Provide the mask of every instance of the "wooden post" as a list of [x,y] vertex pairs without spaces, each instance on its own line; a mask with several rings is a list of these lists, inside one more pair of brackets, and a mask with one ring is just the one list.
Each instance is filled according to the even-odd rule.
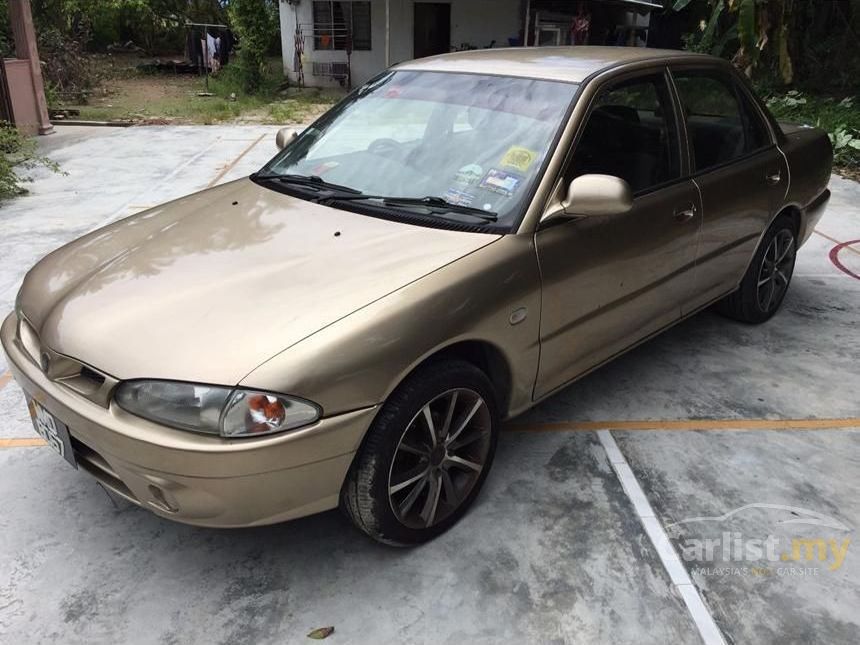
[[14,39],[17,58],[27,60],[33,82],[34,97],[38,113],[39,125],[38,130],[40,134],[44,135],[53,133],[53,127],[50,122],[44,90],[44,85],[34,26],[32,16],[30,0],[9,0],[9,15]]

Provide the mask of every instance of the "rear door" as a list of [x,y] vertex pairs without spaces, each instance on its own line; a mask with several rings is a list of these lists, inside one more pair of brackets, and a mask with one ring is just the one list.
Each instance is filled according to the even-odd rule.
[[727,70],[713,69],[673,69],[672,77],[682,109],[687,138],[690,144],[693,179],[701,192],[703,221],[695,272],[695,288],[683,306],[685,314],[735,289],[743,276],[760,238],[782,200],[788,182],[784,160],[759,112],[736,79]]
[[634,191],[634,206],[628,213],[569,220],[538,230],[535,237],[542,278],[541,355],[535,394],[539,398],[681,317],[681,301],[691,290],[697,241],[701,220],[698,190],[687,175],[686,151],[682,148],[677,114],[664,70],[639,74],[616,81],[596,95],[560,182],[565,188],[573,178],[587,174],[607,174],[625,179]]

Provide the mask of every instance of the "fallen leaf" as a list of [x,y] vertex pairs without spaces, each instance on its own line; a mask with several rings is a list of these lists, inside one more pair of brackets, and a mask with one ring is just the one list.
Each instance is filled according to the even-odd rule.
[[336,630],[332,625],[327,627],[322,627],[314,630],[309,633],[306,637],[316,640],[321,640],[326,638],[332,634]]

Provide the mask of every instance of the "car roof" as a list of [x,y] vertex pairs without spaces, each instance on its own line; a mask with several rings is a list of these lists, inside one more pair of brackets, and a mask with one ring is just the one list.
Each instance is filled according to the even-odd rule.
[[685,59],[700,62],[721,62],[718,58],[684,51],[635,47],[573,46],[554,47],[526,47],[482,49],[445,54],[409,61],[394,67],[398,70],[410,70],[488,74],[580,83],[594,73],[616,66],[646,61],[674,60]]

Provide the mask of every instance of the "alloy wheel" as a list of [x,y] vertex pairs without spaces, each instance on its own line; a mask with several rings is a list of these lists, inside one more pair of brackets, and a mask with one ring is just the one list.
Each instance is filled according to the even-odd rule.
[[413,418],[403,433],[398,444],[389,470],[388,487],[389,502],[397,520],[409,528],[428,528],[446,519],[468,498],[483,472],[491,446],[491,415],[485,400],[475,390],[460,388],[447,391],[425,404]]
[[778,307],[788,287],[794,266],[795,248],[794,236],[790,230],[783,228],[773,238],[764,254],[758,277],[757,288],[757,301],[761,311],[768,313]]

